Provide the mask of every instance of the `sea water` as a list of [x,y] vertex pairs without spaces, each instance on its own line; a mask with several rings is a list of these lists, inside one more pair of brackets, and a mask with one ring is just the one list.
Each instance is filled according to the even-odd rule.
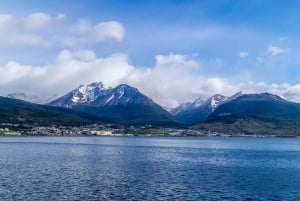
[[222,138],[162,137],[158,138],[154,137],[0,137],[0,200],[7,200],[300,200],[300,139],[294,138]]

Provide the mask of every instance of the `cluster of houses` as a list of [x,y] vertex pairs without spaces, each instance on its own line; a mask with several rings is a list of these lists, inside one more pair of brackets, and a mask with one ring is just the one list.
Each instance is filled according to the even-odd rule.
[[58,126],[53,125],[51,126],[47,126],[25,125],[13,124],[5,123],[0,123],[0,134],[5,135],[38,135],[59,136],[70,136],[91,135],[112,135],[117,129],[110,128],[110,126],[97,125],[83,126],[76,127]]
[[97,125],[97,124],[86,126],[79,126],[75,127],[65,126],[54,126],[56,125],[48,126],[23,126],[12,124],[0,124],[0,134],[5,135],[32,135],[55,136],[130,136],[134,135],[155,136],[207,136],[207,132],[199,130],[183,129],[176,129],[172,128],[168,129],[164,129],[164,132],[160,133],[156,132],[155,133],[149,132],[145,132],[141,135],[138,131],[140,130],[151,129],[152,127],[148,125],[147,127],[143,126],[137,127],[132,126],[128,127],[124,127],[113,125]]
[[61,126],[55,127],[57,126],[41,127],[34,127],[31,129],[29,134],[34,135],[40,135],[59,136],[80,136],[85,135],[83,136],[98,135],[113,135],[115,131],[115,130],[104,126],[94,125],[90,126],[70,127]]
[[[55,136],[131,136],[135,135],[144,136],[172,136],[176,137],[187,136],[203,136],[214,137],[219,136],[224,137],[228,137],[232,136],[224,133],[212,132],[208,130],[182,129],[171,128],[167,129],[159,129],[155,130],[151,125],[143,126],[136,126],[124,127],[122,126],[109,124],[105,125],[99,125],[97,124],[85,126],[73,126],[75,127],[67,126],[59,126],[51,125],[53,126],[22,125],[16,124],[0,123],[0,135],[32,135]],[[260,135],[244,133],[238,133],[233,136],[247,137],[260,137],[265,135]],[[157,130],[161,130],[164,132],[157,132]],[[154,130],[156,132],[151,132]]]

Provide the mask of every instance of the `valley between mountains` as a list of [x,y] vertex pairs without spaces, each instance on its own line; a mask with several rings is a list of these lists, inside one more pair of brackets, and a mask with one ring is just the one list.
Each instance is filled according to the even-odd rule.
[[45,99],[39,98],[38,96],[30,97],[23,93],[16,93],[10,94],[6,97],[0,97],[0,122],[3,124],[16,124],[24,126],[32,125],[41,126],[57,125],[60,126],[75,126],[95,124],[108,124],[121,125],[125,127],[133,126],[163,128],[171,128],[203,130],[209,132],[214,132],[225,133],[230,135],[245,134],[277,135],[284,136],[296,136],[300,134],[300,104],[288,101],[276,95],[268,93],[252,94],[243,94],[239,92],[230,97],[226,97],[222,95],[218,94],[206,99],[201,97],[192,102],[184,103],[176,108],[166,109],[156,103],[137,89],[126,84],[121,84],[114,88],[105,87],[102,82],[95,82],[88,85],[82,85],[61,97],[45,103]]

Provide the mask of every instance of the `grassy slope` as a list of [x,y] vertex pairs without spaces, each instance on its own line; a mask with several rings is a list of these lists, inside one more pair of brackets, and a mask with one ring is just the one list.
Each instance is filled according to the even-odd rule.
[[[241,132],[252,133],[265,134],[288,135],[300,135],[300,104],[283,101],[241,101],[238,99],[220,106],[215,112],[211,114],[209,118],[206,122],[192,126],[194,128],[206,129],[208,130],[234,134]],[[220,117],[221,113],[231,113],[231,116],[226,116]]]
[[259,118],[275,120],[300,120],[300,104],[288,102],[262,101],[253,101],[249,102],[243,101],[232,101],[232,102],[222,105],[213,113],[208,117],[211,119],[217,118],[220,114],[225,113],[230,113],[237,116],[255,117]]
[[272,134],[285,136],[291,136],[300,135],[300,121],[274,120],[264,120],[256,118],[245,117],[243,118],[229,118],[216,120],[214,121],[206,122],[192,126],[192,128],[200,129],[204,129],[213,131],[226,133],[234,135],[239,133],[243,133],[266,134]]
[[29,103],[24,101],[0,97],[0,123],[24,123],[31,124],[36,123],[39,125],[49,125],[53,124],[60,125],[80,125],[96,123],[102,123],[100,118],[85,114],[86,113],[75,112],[68,109],[54,107],[35,104]]
[[140,104],[140,105],[135,104],[133,105],[118,105],[111,107],[98,107],[100,108],[92,107],[79,107],[73,108],[79,111],[84,111],[97,116],[102,117],[107,117],[117,122],[122,124],[133,125],[142,125],[149,124],[159,126],[181,126],[183,125],[174,119],[176,118],[173,117],[159,106],[158,105],[150,106]]

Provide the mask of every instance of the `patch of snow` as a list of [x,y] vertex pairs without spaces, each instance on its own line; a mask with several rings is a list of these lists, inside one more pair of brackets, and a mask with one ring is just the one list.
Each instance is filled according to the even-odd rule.
[[105,104],[107,104],[113,99],[115,95],[111,95],[106,101]]
[[216,107],[218,102],[213,98],[211,100],[211,105],[210,103],[211,107],[211,108],[215,108]]
[[[96,105],[97,107],[106,105],[111,104],[109,105],[125,104],[129,102],[137,103],[150,104],[152,103],[152,100],[139,93],[137,89],[125,84],[122,84],[114,88],[109,88],[105,87],[101,82],[95,82],[88,85],[82,85],[68,94],[61,98],[57,100],[56,105],[62,105],[65,107],[69,107],[71,108],[77,105]],[[70,99],[65,100],[68,96]]]
[[73,103],[77,103],[79,101],[79,97],[73,96],[71,100]]
[[220,95],[217,94],[217,95],[212,96],[209,100],[209,106],[211,109],[211,111],[213,111],[219,106],[224,103],[225,103],[228,98],[224,96]]
[[48,103],[58,97],[56,96],[58,95],[53,95],[48,97],[44,97],[36,95],[31,94],[19,93],[12,93],[10,94],[9,94],[5,97],[9,98],[22,100],[33,103],[42,104]]
[[71,100],[74,103],[81,103],[92,102],[96,100],[101,94],[108,90],[109,89],[103,86],[102,82],[94,82],[94,83],[87,85],[82,85],[76,90],[75,91]]
[[120,94],[118,98],[119,100],[124,94],[124,90],[120,90],[119,93]]
[[204,104],[207,99],[201,98],[196,99],[193,103],[193,107],[196,108],[197,108],[203,105],[203,102]]

